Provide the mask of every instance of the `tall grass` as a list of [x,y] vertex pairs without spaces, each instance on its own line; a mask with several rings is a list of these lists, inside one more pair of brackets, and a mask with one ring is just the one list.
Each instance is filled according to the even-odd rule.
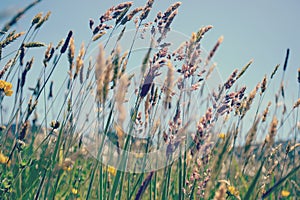
[[[38,13],[32,20],[27,30],[19,31],[14,30],[14,26],[29,9],[40,1],[35,1],[21,11],[1,29],[0,36],[0,121],[0,199],[217,199],[297,199],[300,193],[299,180],[299,128],[298,115],[300,102],[299,98],[292,107],[286,102],[285,85],[285,73],[291,73],[288,67],[289,48],[284,62],[280,88],[276,93],[269,88],[280,69],[280,64],[268,75],[262,76],[262,81],[255,86],[240,86],[240,80],[247,75],[247,70],[252,64],[252,60],[239,70],[233,71],[226,80],[215,88],[205,87],[209,80],[215,78],[213,72],[216,68],[212,60],[223,40],[222,35],[207,56],[200,46],[204,36],[213,27],[209,25],[201,28],[175,49],[168,39],[173,21],[179,13],[181,2],[174,3],[163,12],[158,12],[152,20],[150,14],[154,5],[154,0],[148,0],[143,7],[133,8],[133,2],[125,2],[109,8],[97,21],[93,19],[87,20],[91,33],[86,44],[76,48],[74,34],[75,30],[70,30],[64,40],[46,44],[35,39],[44,23],[52,18],[50,11],[45,15]],[[146,41],[145,54],[136,68],[132,68],[136,45],[140,36]],[[121,42],[125,40],[126,28],[134,24],[136,28],[129,44],[129,48],[122,50]],[[294,136],[282,141],[276,140],[276,136],[283,133],[283,126],[290,128],[288,134]],[[45,52],[43,56],[28,57],[35,47]],[[56,71],[63,72],[60,76],[65,76],[63,83],[59,85],[54,75]],[[91,44],[99,44],[98,55],[92,54]],[[267,92],[275,95],[275,101],[271,101],[264,96]],[[299,70],[298,87],[300,92],[300,75]],[[240,143],[239,138],[244,138],[245,144]],[[248,125],[248,132],[243,127],[244,123]],[[254,103],[258,98],[259,103],[256,108]],[[33,80],[34,74],[38,74],[37,80]],[[266,108],[261,106],[270,101]],[[258,137],[264,136],[260,143]]]

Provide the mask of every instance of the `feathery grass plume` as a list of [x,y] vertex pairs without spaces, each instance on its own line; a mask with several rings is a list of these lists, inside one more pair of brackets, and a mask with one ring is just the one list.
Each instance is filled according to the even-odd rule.
[[30,61],[28,61],[24,70],[22,73],[21,81],[20,84],[21,88],[23,87],[26,81],[26,76],[30,69],[31,69],[34,59],[33,56]]
[[120,126],[123,127],[123,122],[125,121],[126,115],[126,109],[124,105],[125,98],[126,92],[127,94],[128,87],[130,83],[127,75],[125,73],[119,80],[117,85],[116,94],[116,105],[118,112],[118,116],[117,121]]
[[224,37],[222,36],[220,37],[219,38],[217,42],[213,48],[210,52],[207,58],[206,57],[205,65],[207,65],[210,61],[211,59],[214,55],[220,45],[223,41]]
[[109,21],[113,19],[111,15],[112,14],[114,10],[114,6],[113,6],[108,9],[106,11],[103,15],[101,15],[99,19],[101,24],[107,21]]
[[203,37],[205,33],[206,33],[212,28],[214,27],[211,25],[209,25],[201,28],[200,29],[196,34],[196,39],[195,41],[196,43],[200,42],[200,41]]
[[254,89],[250,92],[249,96],[246,100],[245,105],[243,105],[243,109],[241,115],[242,119],[245,116],[246,112],[250,110],[250,107],[253,102],[254,99],[257,93],[258,89],[260,85],[260,83],[258,83]]
[[129,13],[122,19],[120,24],[123,25],[124,25],[129,21],[131,21],[134,16],[138,13],[143,10],[143,7],[138,7],[136,8]]
[[266,120],[267,115],[269,112],[269,107],[271,106],[271,102],[269,102],[266,108],[263,112],[262,117],[262,122],[265,122]]
[[115,10],[121,10],[126,8],[130,8],[132,6],[133,2],[134,1],[127,1],[129,2],[125,2],[121,3],[114,7]]
[[226,200],[226,191],[227,193],[226,185],[225,183],[221,183],[218,189],[215,194],[214,199],[215,200]]
[[70,30],[64,43],[62,47],[61,48],[60,53],[62,54],[66,52],[64,51],[66,51],[68,46],[73,33],[73,32],[74,31]]
[[4,48],[11,43],[20,37],[25,34],[25,32],[21,32],[19,33],[15,33],[17,34],[10,35],[7,37],[6,38],[6,39],[0,42],[0,47],[3,48]]
[[287,49],[285,60],[284,64],[283,71],[286,71],[287,67],[288,61],[290,50],[291,49]]
[[75,50],[74,37],[71,37],[70,40],[68,51],[68,61],[70,66],[69,68],[70,72],[68,73],[72,73],[73,66],[74,64],[73,62],[75,54]]
[[84,63],[83,61],[83,57],[85,53],[85,50],[84,43],[82,43],[79,53],[76,59],[76,63],[75,67],[76,65],[74,76],[74,78],[75,80],[78,75],[80,71],[80,70]]
[[171,62],[169,60],[167,64],[168,69],[165,85],[165,94],[164,107],[165,109],[170,108],[171,98],[172,92],[174,85],[174,71],[175,71],[173,66]]
[[267,145],[267,149],[268,149],[273,145],[274,141],[277,131],[278,120],[277,120],[276,116],[274,116],[271,123],[269,130],[269,132],[265,139],[264,144],[263,146]]
[[226,89],[230,89],[234,83],[235,83],[238,70],[236,68],[232,73],[228,79],[224,84],[224,85]]
[[55,49],[52,47],[52,43],[50,43],[47,48],[44,55],[44,58],[43,63],[45,68],[47,65],[47,64],[50,60],[54,54]]
[[43,15],[41,11],[40,13],[36,14],[32,20],[31,22],[31,26],[33,26],[39,22],[42,18]]
[[251,59],[242,69],[241,71],[237,76],[236,80],[240,78],[246,71],[253,62],[253,59]]
[[101,37],[107,33],[106,31],[101,31],[101,32],[93,36],[92,41],[94,42],[101,38]]
[[35,29],[36,30],[42,26],[49,18],[51,14],[51,11],[48,11],[45,16],[41,19],[40,19],[38,23],[36,24]]
[[293,107],[293,109],[297,108],[300,104],[300,97],[295,103]]
[[[116,10],[114,13],[115,17],[116,15],[116,20],[115,25],[118,25],[124,18],[124,17],[127,13],[132,5],[133,2],[127,2],[127,3],[124,8],[123,8],[119,10],[118,11],[117,7],[115,8]],[[117,14],[117,11],[121,13]],[[123,4],[125,4],[124,2]]]
[[99,101],[101,98],[100,94],[101,95],[103,87],[103,83],[105,68],[105,53],[104,48],[102,44],[100,44],[99,47],[99,52],[98,54],[96,63],[95,68],[95,78],[97,85],[97,95]]
[[112,81],[113,85],[111,87],[112,90],[116,85],[117,81],[117,79],[120,75],[120,70],[121,64],[120,55],[121,49],[119,45],[118,44],[114,52],[113,53],[113,62],[112,60],[113,68],[113,76]]
[[280,65],[278,64],[277,64],[274,69],[270,77],[270,79],[274,79],[273,78],[277,71]]
[[143,9],[143,11],[140,16],[140,20],[142,21],[147,18],[148,15],[152,8],[154,1],[155,0],[148,0],[146,4]]
[[178,10],[176,10],[172,12],[167,19],[164,27],[164,31],[163,31],[165,35],[165,32],[169,30],[170,28],[170,26],[173,21],[175,17],[178,13]]
[[11,27],[11,26],[15,25],[24,14],[30,9],[42,0],[37,0],[33,2],[23,9],[22,9],[17,13],[16,14],[7,24],[5,24],[1,31],[3,32],[7,32]]
[[165,20],[166,21],[169,16],[170,16],[172,12],[176,10],[182,3],[181,2],[177,2],[168,7],[166,11],[164,12],[162,17],[164,21]]
[[261,90],[260,95],[261,95],[265,92],[266,88],[267,80],[267,76],[265,75],[261,84],[261,88],[260,86]]
[[102,100],[102,102],[103,104],[106,100],[110,89],[109,86],[110,81],[111,83],[113,72],[112,74],[113,70],[113,67],[111,59],[111,56],[109,56],[106,61],[105,68],[103,83]]
[[11,58],[5,65],[0,72],[0,79],[1,79],[7,70],[12,66],[13,62],[13,61]]
[[41,47],[46,46],[44,43],[40,42],[28,42],[30,43],[26,43],[25,42],[24,47],[29,48]]

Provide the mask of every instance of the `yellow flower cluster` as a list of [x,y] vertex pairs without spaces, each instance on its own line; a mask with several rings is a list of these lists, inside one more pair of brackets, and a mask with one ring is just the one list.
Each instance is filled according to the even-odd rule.
[[6,96],[12,96],[13,92],[12,88],[12,84],[9,82],[3,81],[5,80],[0,80],[0,91],[3,91],[4,92]]

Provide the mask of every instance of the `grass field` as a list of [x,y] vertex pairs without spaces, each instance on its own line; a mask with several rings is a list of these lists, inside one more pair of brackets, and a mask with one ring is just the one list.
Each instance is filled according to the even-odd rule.
[[[36,40],[40,30],[51,17],[51,12],[36,14],[26,30],[19,32],[15,30],[15,26],[26,12],[41,1],[36,1],[26,7],[4,25],[0,33],[0,199],[189,199],[297,199],[300,195],[300,145],[299,140],[300,70],[291,73],[298,73],[298,80],[294,80],[298,98],[291,106],[286,100],[290,98],[285,92],[285,76],[287,72],[290,49],[286,50],[286,57],[282,65],[277,64],[269,74],[259,74],[262,80],[253,87],[243,86],[238,82],[246,76],[252,60],[234,71],[223,81],[219,78],[213,58],[223,40],[222,35],[207,53],[202,49],[201,42],[213,27],[209,24],[190,34],[189,38],[178,46],[174,46],[169,38],[173,21],[179,13],[180,2],[174,3],[165,11],[157,13],[152,20],[149,16],[155,0],[148,0],[143,7],[134,7],[133,2],[125,2],[111,7],[97,19],[87,19],[87,26],[90,30],[87,43],[76,47],[74,33],[70,30],[63,41],[53,41],[49,44]],[[269,90],[272,83],[279,79],[281,86],[275,91]],[[136,30],[126,35],[128,26],[134,26]],[[93,53],[92,44],[98,44],[97,53]],[[138,46],[139,39],[145,41],[146,45]],[[128,48],[120,45],[124,40],[129,44]],[[288,135],[282,139],[278,140],[278,135]],[[282,70],[281,78],[277,73]],[[62,77],[62,83],[57,82]]]

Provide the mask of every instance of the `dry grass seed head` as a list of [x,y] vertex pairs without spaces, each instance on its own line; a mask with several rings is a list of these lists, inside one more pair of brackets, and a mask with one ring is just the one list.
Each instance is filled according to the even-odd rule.
[[97,94],[99,98],[99,94],[100,95],[103,88],[103,83],[105,67],[105,53],[104,48],[102,44],[100,44],[99,47],[99,52],[98,54],[96,63],[95,68],[95,78],[97,85]]
[[70,40],[68,51],[68,59],[70,66],[70,71],[72,71],[72,70],[71,66],[72,68],[75,52],[75,50],[74,37],[71,37]]
[[2,78],[5,73],[12,65],[13,64],[13,60],[11,58],[5,65],[1,71],[0,72],[0,80]]
[[262,82],[261,86],[261,90],[260,95],[261,95],[265,92],[266,88],[267,80],[267,76],[265,75]]
[[49,18],[51,14],[51,13],[52,12],[48,11],[45,16],[36,23],[35,30],[41,27]]
[[206,33],[211,29],[214,27],[211,25],[207,25],[209,26],[202,27],[196,34],[196,38],[195,42],[198,42],[196,43],[200,42],[200,41],[203,37],[205,33]]
[[251,59],[242,69],[240,73],[238,74],[236,79],[239,79],[246,71],[253,62],[253,59]]
[[223,41],[224,37],[222,36],[220,36],[217,42],[213,48],[210,52],[206,60],[205,65],[209,65],[207,64],[209,63],[211,59],[214,55],[220,45]]
[[85,50],[84,43],[82,43],[79,53],[76,59],[76,66],[74,76],[74,80],[77,77],[84,63],[83,61],[83,57],[85,54]]
[[266,120],[267,115],[269,111],[269,108],[271,104],[271,102],[269,102],[266,108],[263,112],[262,118],[262,122],[265,122]]
[[165,95],[164,106],[166,110],[168,106],[171,101],[171,97],[174,85],[174,69],[172,64],[169,60],[167,64],[168,70],[167,75],[165,83]]
[[0,46],[1,48],[5,48],[6,46],[10,44],[14,41],[20,37],[25,34],[25,32],[15,33],[13,32],[12,36],[10,33],[8,37],[7,38],[0,42]]
[[277,133],[277,129],[278,121],[275,115],[273,118],[270,126],[268,135],[266,136],[265,143],[267,144],[267,148],[269,148],[273,145],[276,133]]
[[124,105],[125,100],[125,96],[127,92],[128,88],[130,81],[129,83],[128,77],[125,73],[119,80],[117,85],[116,94],[116,102],[117,108],[119,112],[118,121],[119,124],[122,125],[125,119],[126,115]]
[[148,15],[152,8],[154,1],[155,0],[148,0],[145,6],[144,7],[143,11],[140,16],[140,19],[141,21],[147,18]]

